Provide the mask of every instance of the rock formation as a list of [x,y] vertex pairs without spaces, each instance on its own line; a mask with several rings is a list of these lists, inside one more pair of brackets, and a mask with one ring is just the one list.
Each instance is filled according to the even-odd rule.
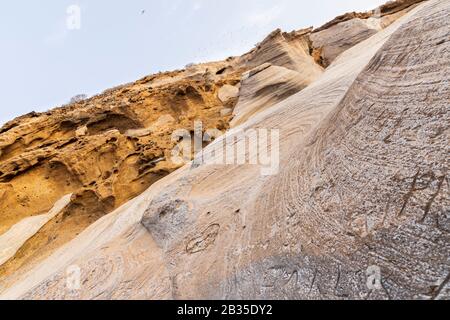
[[171,134],[179,128],[193,130],[192,118],[202,121],[206,126],[223,130],[227,129],[230,115],[222,115],[221,110],[226,107],[233,107],[233,100],[224,105],[217,97],[217,92],[223,85],[236,85],[241,77],[233,74],[213,77],[213,71],[222,67],[213,65],[199,67],[198,70],[169,73],[143,79],[135,83],[111,90],[93,98],[41,114],[32,114],[18,119],[5,125],[1,130],[0,141],[0,211],[2,215],[0,226],[0,235],[23,219],[44,213],[50,209],[57,200],[68,194],[73,194],[71,204],[40,231],[23,247],[19,255],[0,268],[0,274],[8,273],[29,260],[47,255],[53,246],[57,247],[71,239],[96,220],[147,189],[151,184],[172,172],[180,166],[170,162],[170,151],[176,143]]
[[374,10],[363,13],[352,12],[338,17],[321,27],[315,30],[311,36],[312,46],[316,53],[315,58],[320,60],[322,65],[327,66],[343,52],[357,44],[367,39],[389,25],[421,3],[424,0],[400,0],[390,2]]
[[[450,0],[391,2],[370,13],[343,15],[318,30],[307,29],[286,33],[276,30],[251,52],[219,62],[190,66],[185,70],[154,75],[104,93],[99,96],[41,114],[32,113],[6,124],[0,131],[0,278],[0,298],[15,299],[320,299],[450,299],[450,205],[448,172],[450,77]],[[279,151],[279,171],[273,175],[262,175],[259,164],[205,164],[195,160],[214,150],[214,158],[223,158],[238,141],[243,130],[279,130],[279,141],[269,140],[269,150]],[[224,132],[185,166],[171,162],[171,152],[178,142],[173,136],[177,129],[194,132],[194,120],[203,121],[203,130],[214,129]],[[81,287],[68,289],[67,278],[73,269],[79,270]],[[380,281],[369,286],[368,277],[374,272],[380,273]],[[377,11],[383,22],[375,28],[370,20]],[[252,151],[246,150],[246,159],[252,159]]]
[[273,106],[277,103],[282,101],[307,87],[311,82],[303,77],[302,73],[278,66],[272,66],[269,62],[247,72],[243,77],[238,102],[234,109],[234,116],[231,125],[235,126],[244,122],[254,115]]

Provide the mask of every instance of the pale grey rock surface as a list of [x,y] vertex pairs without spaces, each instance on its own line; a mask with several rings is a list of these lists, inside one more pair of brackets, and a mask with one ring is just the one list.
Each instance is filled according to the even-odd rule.
[[239,95],[239,88],[235,86],[227,85],[225,85],[219,90],[218,94],[218,98],[225,104],[226,104],[232,99],[234,99],[238,97]]

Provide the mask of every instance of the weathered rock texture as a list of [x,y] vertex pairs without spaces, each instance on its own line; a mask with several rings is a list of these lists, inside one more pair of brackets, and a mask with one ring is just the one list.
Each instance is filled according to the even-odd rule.
[[206,127],[221,130],[227,129],[231,114],[222,114],[221,110],[226,107],[233,107],[237,99],[222,103],[216,94],[221,87],[239,83],[241,72],[216,75],[216,71],[232,64],[232,62],[197,66],[194,70],[169,73],[148,77],[135,83],[111,90],[90,99],[42,114],[31,114],[8,123],[0,131],[0,234],[27,218],[44,213],[50,209],[56,201],[65,195],[73,193],[71,203],[23,246],[18,255],[0,267],[0,275],[9,274],[22,265],[47,255],[56,248],[70,240],[99,218],[146,190],[150,185],[181,166],[170,162],[170,152],[178,142],[172,138],[172,133],[178,129],[193,130],[193,119],[202,121]]
[[47,213],[42,215],[30,217],[22,220],[5,233],[0,236],[0,264],[3,264],[13,257],[21,247],[43,227],[65,208],[70,203],[71,195],[67,195],[55,203],[54,207]]
[[338,55],[362,41],[367,39],[389,25],[421,3],[424,0],[400,0],[390,2],[374,10],[363,13],[352,12],[338,17],[321,27],[313,31],[311,35],[312,46],[315,58],[324,66],[328,66]]
[[7,123],[0,131],[0,235],[25,219],[47,212],[57,200],[68,194],[73,194],[71,203],[24,244],[16,255],[0,266],[0,276],[7,277],[23,267],[28,267],[46,257],[56,249],[74,238],[82,231],[98,219],[140,194],[155,182],[179,168],[180,164],[172,161],[171,152],[178,143],[173,134],[180,130],[194,131],[194,121],[202,121],[204,131],[213,129],[223,132],[229,128],[235,106],[239,99],[241,78],[243,74],[261,64],[269,62],[284,67],[278,67],[286,74],[292,73],[299,84],[294,84],[292,79],[280,79],[281,89],[289,92],[277,93],[276,82],[273,88],[268,87],[262,92],[265,106],[250,106],[255,110],[246,110],[248,116],[274,104],[286,96],[302,89],[318,78],[324,69],[316,63],[310,53],[308,32],[303,31],[285,34],[278,30],[265,39],[258,47],[241,57],[231,58],[224,61],[190,66],[185,70],[164,73],[146,77],[136,82],[108,90],[98,96],[85,100],[74,99],[74,103],[42,114],[32,113]]
[[[43,115],[31,115],[11,123],[2,129],[2,187],[0,196],[6,217],[4,231],[31,216],[48,211],[56,200],[69,193],[74,193],[63,214],[44,226],[4,268],[0,298],[45,299],[261,299],[450,299],[450,204],[448,170],[450,102],[450,0],[430,0],[411,7],[407,0],[387,5],[381,11],[401,13],[397,20],[337,56],[324,73],[311,41],[311,29],[286,34],[276,31],[254,50],[244,56],[213,64],[194,66],[185,71],[151,77],[92,100]],[[263,128],[280,130],[280,141],[270,141],[273,150],[279,144],[280,168],[278,175],[263,176],[258,165],[187,165],[175,171],[166,154],[172,145],[168,137],[176,127],[192,130],[192,119],[200,119],[213,128],[228,128],[232,116],[223,110],[232,109],[238,126],[207,146],[206,153],[224,144],[231,147],[240,130]],[[67,288],[67,279],[74,267],[81,271],[80,289]],[[380,287],[368,287],[368,270],[381,271]],[[104,110],[94,103],[121,101],[128,96],[128,105]],[[47,253],[31,259],[33,243],[38,243]],[[353,16],[330,24],[322,32],[352,20]],[[221,148],[215,157],[223,157],[231,148]],[[38,145],[49,138],[58,141],[48,146]],[[19,269],[13,264],[16,259],[24,259]],[[50,242],[54,234],[66,240]],[[47,178],[52,169],[59,179]],[[142,172],[151,175],[152,179],[142,180]],[[138,198],[128,200],[150,185]],[[48,132],[40,139],[34,137],[41,132]],[[48,188],[49,200],[42,200]],[[165,111],[152,110],[155,104]],[[86,145],[77,149],[80,139]],[[61,121],[68,115],[72,122]]]
[[310,84],[309,80],[304,78],[302,73],[277,66],[273,66],[267,63],[246,73],[242,81],[239,99],[237,104],[234,109],[234,116],[231,125],[234,126],[241,124],[256,114],[269,108],[302,90]]

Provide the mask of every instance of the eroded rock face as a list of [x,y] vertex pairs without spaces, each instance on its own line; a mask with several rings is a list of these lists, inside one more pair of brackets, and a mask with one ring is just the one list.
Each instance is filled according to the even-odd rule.
[[[46,122],[59,112],[90,115],[87,120],[65,125],[66,131],[57,133],[62,147],[48,150],[43,146],[28,150],[22,146],[24,141],[34,141],[31,135],[12,147],[10,132],[38,123],[43,115],[32,114],[5,126],[0,138],[7,142],[4,155],[0,196],[12,205],[19,186],[30,188],[26,179],[16,180],[31,173],[36,180],[51,167],[34,171],[35,156],[22,157],[33,151],[43,155],[42,162],[56,163],[61,177],[74,176],[73,180],[49,179],[49,189],[74,192],[65,213],[43,227],[35,239],[20,250],[35,247],[52,234],[67,240],[50,243],[55,252],[42,262],[25,264],[19,271],[10,262],[6,266],[10,275],[2,278],[1,298],[48,299],[347,299],[450,299],[450,272],[448,148],[450,50],[448,38],[450,15],[450,1],[431,0],[410,8],[411,2],[404,1],[384,6],[382,12],[400,13],[400,18],[339,55],[325,71],[318,64],[320,58],[312,45],[310,29],[288,34],[276,31],[254,50],[241,57],[214,64],[192,66],[186,71],[149,77],[117,91],[131,99],[126,108],[104,110],[83,105],[57,110],[45,116]],[[209,121],[207,125],[228,127],[233,116],[224,109],[232,110],[242,129],[279,129],[280,169],[277,175],[263,176],[258,165],[186,165],[155,183],[138,197],[128,201],[132,197],[130,177],[139,177],[140,172],[169,171],[165,151],[171,144],[166,140],[170,128],[192,128],[189,115]],[[95,160],[104,154],[124,158],[130,151],[139,158],[148,150],[156,157],[148,156],[144,162],[129,162],[117,167],[113,156],[98,170],[98,160],[84,163],[82,157],[90,160],[87,151],[76,157],[78,140],[65,146],[64,141],[74,136],[89,145],[95,141]],[[79,267],[82,285],[79,290],[67,290],[67,269]],[[103,177],[104,168],[118,168],[111,189],[107,177],[95,180],[97,185],[85,186],[93,177]],[[235,130],[213,141],[208,150],[222,143],[233,147]],[[240,87],[239,98],[220,99],[220,90],[231,92],[227,86]],[[82,232],[72,242],[62,230]],[[329,30],[352,20],[353,16],[328,25]],[[19,202],[25,204],[40,200],[23,196]],[[155,104],[164,110],[163,114],[148,109]],[[90,217],[77,225],[76,217]],[[32,169],[21,169],[22,162]],[[17,219],[10,210],[10,221]],[[270,140],[269,149],[277,145]],[[124,184],[114,185],[117,178]]]
[[240,91],[238,86],[225,85],[220,89],[218,93],[218,97],[222,103],[226,104],[230,102],[231,100],[236,99],[239,97],[239,91]]
[[311,38],[315,47],[320,53],[320,58],[324,65],[328,65],[338,57],[342,53],[362,41],[367,39],[381,30],[381,26],[368,19],[355,18],[347,21],[342,22],[322,31],[316,32],[311,35]]
[[256,114],[266,110],[289,97],[299,92],[308,86],[310,82],[302,76],[300,72],[294,71],[283,67],[275,66],[268,64],[264,64],[257,68],[250,70],[243,78],[238,102],[234,109],[234,116],[231,125],[233,127],[243,123]]
[[[171,151],[178,142],[171,137],[174,131],[180,129],[193,131],[194,120],[202,121],[205,127],[225,131],[232,115],[222,113],[223,108],[233,108],[236,100],[221,101],[217,96],[221,89],[239,84],[243,66],[234,66],[234,61],[198,66],[192,70],[169,73],[148,77],[131,84],[110,90],[98,96],[41,114],[34,113],[15,120],[7,124],[1,129],[0,140],[0,235],[24,219],[47,212],[57,200],[70,193],[74,193],[70,205],[27,242],[18,255],[0,267],[0,275],[9,274],[29,260],[45,257],[56,248],[73,238],[98,219],[144,191],[152,184],[181,166],[170,161]],[[214,74],[225,66],[237,69],[226,74]]]
[[310,83],[317,79],[324,70],[318,64],[314,63],[314,59],[311,55],[312,50],[311,46],[310,35],[312,28],[308,29],[300,30],[289,33],[283,32],[279,29],[274,31],[253,50],[242,57],[248,66],[256,68],[266,63],[282,67],[299,72],[303,75],[304,79]]
[[[253,123],[253,127],[279,126],[281,130],[281,174],[268,178],[261,177],[258,172],[242,167],[231,167],[226,170],[206,167],[180,177],[194,180],[190,188],[178,190],[171,198],[182,197],[193,202],[201,199],[193,211],[197,214],[197,223],[177,237],[184,239],[163,250],[164,257],[173,268],[168,270],[176,277],[175,298],[276,299],[362,299],[366,298],[397,299],[426,298],[449,298],[450,244],[448,234],[450,210],[448,176],[449,106],[449,42],[445,40],[448,36],[450,11],[450,1],[432,1],[401,21],[347,52],[314,84],[280,105],[279,109]],[[195,255],[187,251],[185,245],[203,235],[201,231],[215,225],[220,225],[213,246]],[[377,288],[369,286],[367,277],[379,269],[381,281]],[[219,186],[213,182],[222,180],[225,175],[227,179],[227,185]],[[428,57],[439,57],[431,62]]]
[[[0,235],[27,218],[46,213],[59,199],[68,194],[73,194],[71,204],[49,222],[24,244],[17,254],[0,267],[0,276],[8,276],[25,265],[29,265],[46,257],[62,245],[71,240],[95,221],[140,194],[154,183],[182,166],[172,159],[172,152],[179,142],[173,134],[180,130],[193,134],[195,120],[202,123],[203,131],[212,130],[223,132],[228,129],[240,94],[240,83],[244,73],[268,62],[294,69],[299,85],[294,84],[292,79],[281,80],[300,90],[316,79],[323,71],[310,55],[307,32],[287,34],[277,30],[257,48],[241,57],[231,58],[221,62],[192,65],[185,70],[163,73],[146,77],[133,83],[114,88],[90,99],[76,99],[69,105],[43,113],[32,113],[9,122],[0,129]],[[273,93],[268,102],[278,101],[288,95]],[[267,86],[266,91],[278,89]],[[270,91],[263,96],[270,96]]]
[[331,64],[340,54],[357,44],[367,39],[389,25],[408,12],[425,0],[399,0],[387,3],[374,10],[363,13],[349,13],[338,17],[321,27],[313,31],[310,37],[312,42],[312,46],[315,53],[315,57],[322,65],[327,66]]

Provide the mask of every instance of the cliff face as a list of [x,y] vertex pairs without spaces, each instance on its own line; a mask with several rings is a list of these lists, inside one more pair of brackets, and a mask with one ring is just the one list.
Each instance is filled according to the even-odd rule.
[[[224,61],[190,66],[183,70],[152,75],[132,83],[108,90],[98,96],[43,113],[32,113],[9,122],[0,129],[0,210],[2,217],[0,224],[0,234],[5,234],[9,229],[27,218],[44,214],[62,197],[72,194],[70,203],[26,241],[16,253],[4,255],[6,262],[0,268],[0,276],[7,276],[24,266],[45,258],[57,248],[74,238],[88,226],[124,203],[140,194],[155,182],[184,165],[172,162],[172,152],[177,145],[179,137],[173,135],[182,130],[194,133],[194,121],[202,121],[203,131],[215,129],[223,133],[230,128],[230,121],[236,117],[235,107],[238,102],[243,75],[254,83],[253,70],[262,64],[269,63],[293,77],[297,83],[279,76],[277,82],[255,94],[263,99],[258,105],[247,106],[246,113],[241,116],[241,120],[303,89],[322,74],[323,68],[316,63],[310,53],[309,35],[312,30],[308,29],[288,34],[277,30],[270,35],[253,50],[241,57],[232,57]],[[276,94],[275,85],[281,90],[283,85],[287,91],[284,95]],[[243,92],[254,89],[247,82],[243,82]]]
[[420,4],[424,0],[398,0],[389,2],[372,11],[361,13],[354,12],[345,14],[336,18],[323,26],[315,30],[311,36],[312,45],[316,55],[316,59],[320,59],[321,64],[325,66],[329,65],[343,52],[363,41],[385,28]]
[[220,111],[234,106],[235,100],[222,102],[216,95],[224,85],[236,85],[240,80],[240,72],[232,71],[216,76],[216,72],[226,66],[231,67],[233,62],[196,66],[189,70],[151,76],[131,84],[111,90],[87,100],[41,114],[33,114],[11,122],[2,128],[0,138],[0,211],[2,216],[0,224],[0,235],[25,218],[46,213],[57,200],[68,194],[72,194],[70,203],[23,246],[15,257],[0,268],[0,274],[8,273],[31,259],[43,257],[62,244],[73,238],[93,222],[142,192],[155,182],[181,166],[170,162],[170,152],[178,142],[172,138],[172,133],[179,129],[193,130],[193,119],[201,121],[209,128],[227,129],[231,115]]
[[[0,270],[2,298],[188,298],[433,298],[448,297],[449,249],[448,144],[449,102],[448,79],[450,62],[448,41],[450,0],[391,2],[370,13],[342,15],[318,30],[307,29],[286,33],[276,30],[249,53],[223,61],[192,66],[183,70],[150,76],[92,98],[41,114],[31,114],[14,120],[0,129]],[[273,176],[262,176],[259,166],[183,165],[172,162],[171,153],[179,141],[172,135],[181,129],[193,133],[195,120],[203,121],[203,129],[233,130],[212,142],[207,151],[224,142],[231,145],[238,129],[280,129],[280,173]],[[381,290],[369,291],[364,276],[369,266],[380,267],[385,276]],[[80,268],[83,286],[77,291],[66,290],[66,269],[74,265]]]

